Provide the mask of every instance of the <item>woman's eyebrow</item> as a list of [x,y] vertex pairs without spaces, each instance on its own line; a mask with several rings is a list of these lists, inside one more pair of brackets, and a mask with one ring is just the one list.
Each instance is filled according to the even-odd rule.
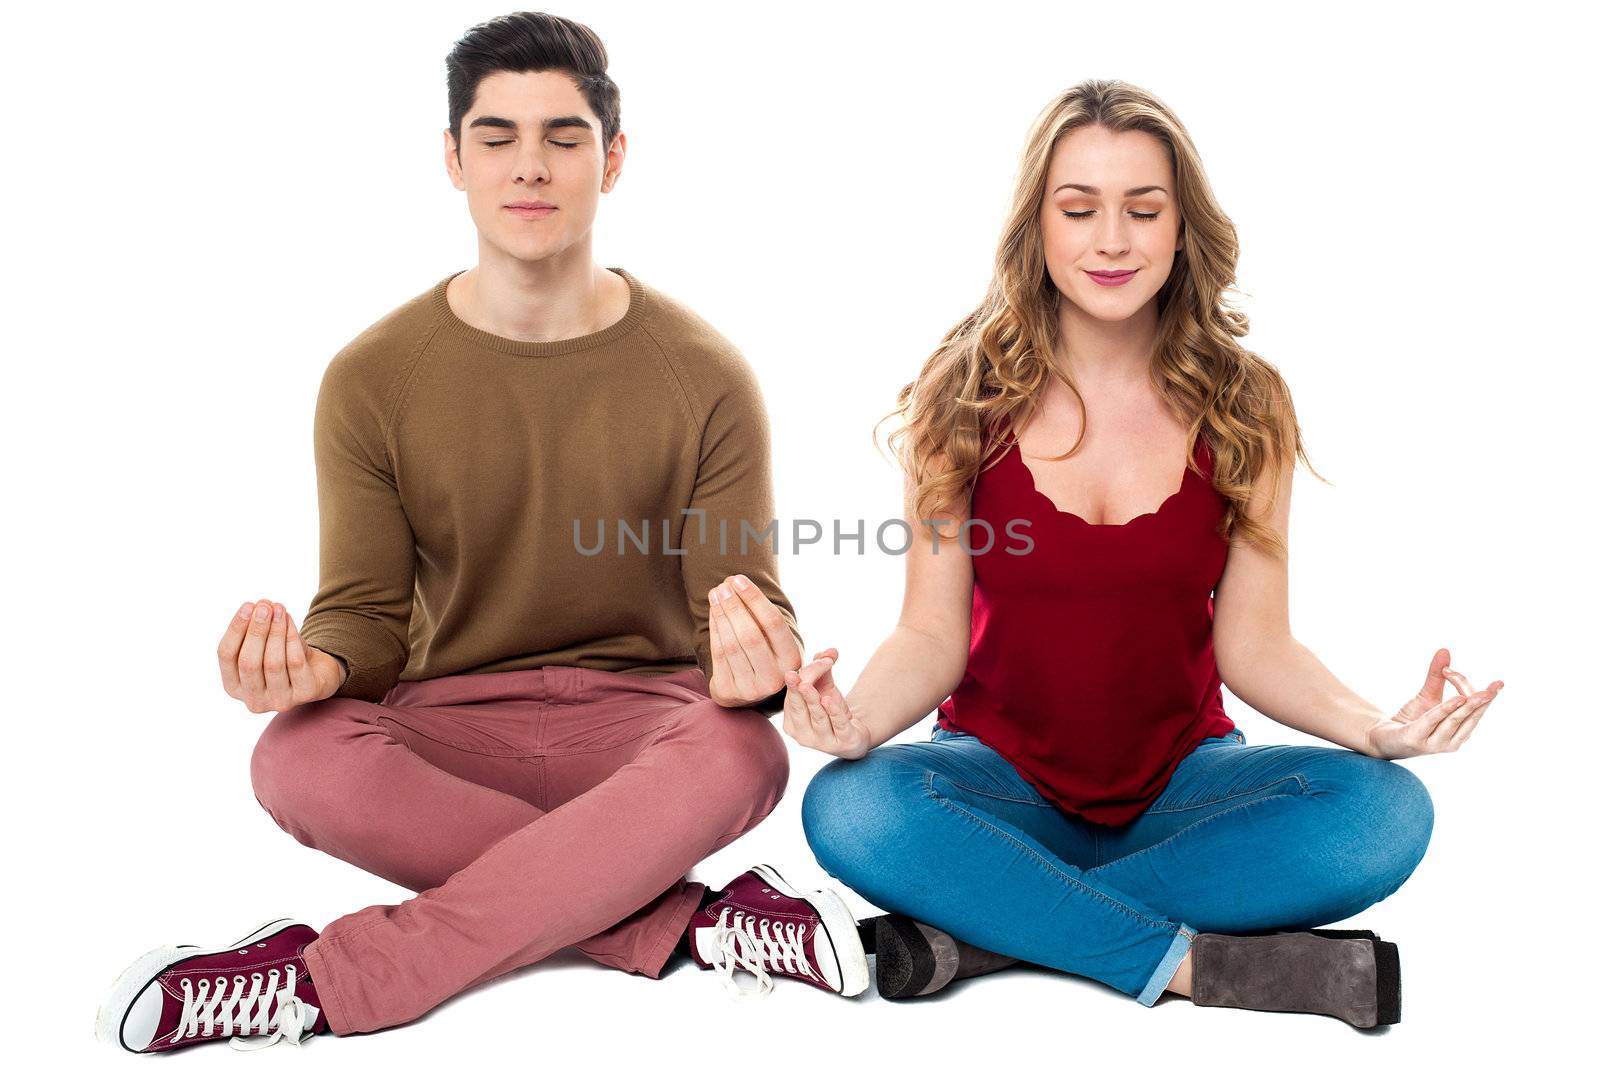
[[[1099,195],[1101,191],[1099,187],[1072,183],[1064,183],[1052,191],[1057,193],[1063,189],[1074,189],[1092,195]],[[1130,197],[1141,195],[1151,192],[1167,192],[1165,188],[1158,185],[1148,185],[1127,189],[1123,195]]]

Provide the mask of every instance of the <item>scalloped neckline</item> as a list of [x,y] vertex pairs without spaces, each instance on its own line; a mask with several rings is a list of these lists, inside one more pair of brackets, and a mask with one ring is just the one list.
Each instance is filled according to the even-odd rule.
[[[1015,454],[1016,461],[1034,495],[1048,507],[1056,513],[1070,519],[1087,528],[1098,528],[1116,529],[1127,528],[1144,519],[1154,517],[1160,514],[1183,493],[1194,473],[1186,462],[1179,487],[1169,495],[1153,510],[1136,515],[1122,523],[1091,522],[1074,512],[1060,508],[1053,500],[1039,489],[1031,469],[1022,458],[1020,451],[1020,442],[1014,442],[1007,449]],[[1197,455],[1202,445],[1202,438],[1198,435],[1190,456]]]

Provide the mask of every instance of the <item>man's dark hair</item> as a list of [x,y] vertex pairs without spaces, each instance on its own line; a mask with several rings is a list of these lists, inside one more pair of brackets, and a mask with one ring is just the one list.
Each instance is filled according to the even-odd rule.
[[454,45],[446,58],[449,128],[459,153],[462,120],[472,105],[480,80],[498,71],[523,72],[560,71],[572,77],[602,125],[602,151],[608,149],[620,127],[620,91],[606,72],[608,57],[603,43],[590,28],[574,21],[542,12],[518,12],[490,19],[469,29]]

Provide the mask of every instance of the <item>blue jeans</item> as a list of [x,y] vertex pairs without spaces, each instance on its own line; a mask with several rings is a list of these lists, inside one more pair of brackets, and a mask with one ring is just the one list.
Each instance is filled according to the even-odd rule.
[[1431,834],[1434,810],[1427,790],[1413,773],[1397,763],[1338,748],[1280,745],[1247,747],[1242,730],[1206,740],[1181,762],[1165,790],[1137,820],[1115,828],[1094,824],[1052,805],[1001,756],[973,736],[935,727],[930,741],[883,745],[857,760],[834,760],[816,774],[802,799],[803,830],[822,868],[879,908],[914,917],[984,949],[1103,982],[1150,1006],[1160,997],[1197,934],[1313,927],[1348,918],[1393,893],[1420,863]]

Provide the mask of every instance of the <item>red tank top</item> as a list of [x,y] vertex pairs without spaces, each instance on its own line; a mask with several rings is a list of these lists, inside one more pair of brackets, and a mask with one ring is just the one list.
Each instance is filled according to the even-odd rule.
[[[1212,594],[1227,561],[1228,545],[1215,531],[1226,504],[1210,483],[1212,459],[1209,447],[1197,438],[1195,456],[1201,475],[1186,468],[1180,489],[1157,509],[1121,525],[1094,525],[1057,508],[1038,491],[1014,444],[975,480],[970,518],[987,522],[995,537],[978,525],[970,533],[974,581],[970,654],[964,678],[938,710],[939,727],[974,735],[1004,757],[1053,804],[1093,822],[1113,826],[1130,823],[1160,795],[1179,763],[1206,738],[1225,735],[1235,727],[1223,708],[1212,642]],[[1031,524],[1010,526],[1018,517]]]

